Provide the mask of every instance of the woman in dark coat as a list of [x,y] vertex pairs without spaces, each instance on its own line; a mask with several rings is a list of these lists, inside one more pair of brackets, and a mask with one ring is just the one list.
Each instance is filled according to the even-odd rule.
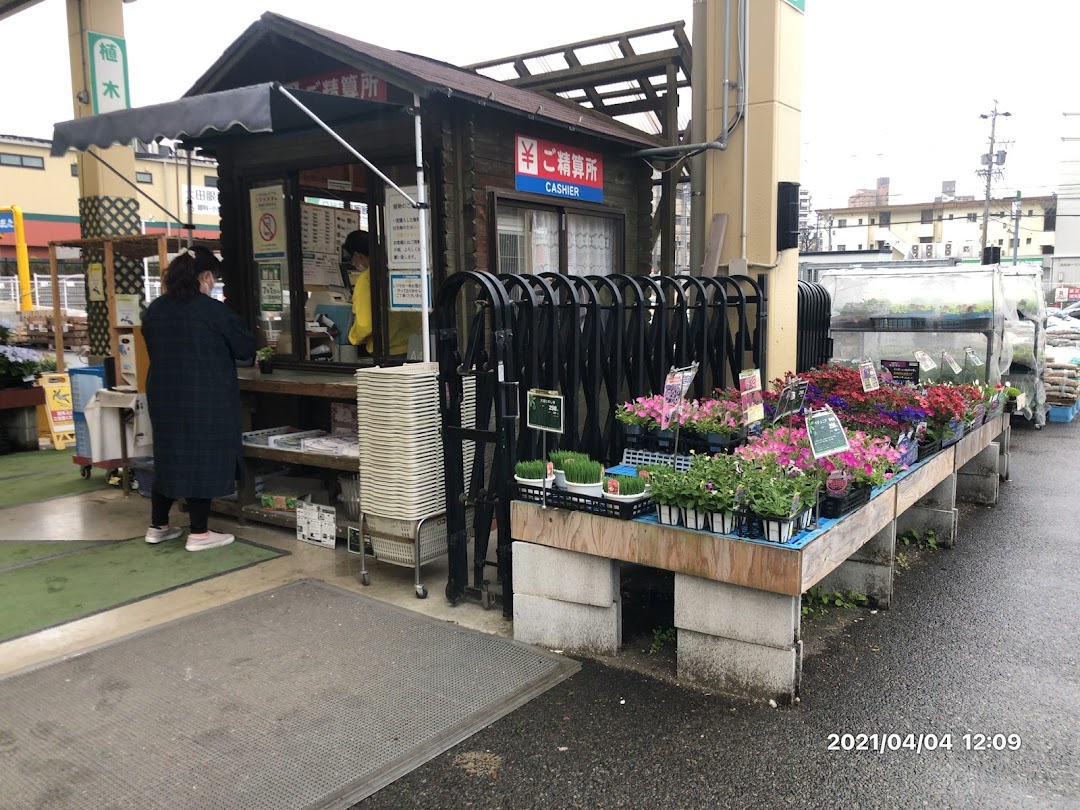
[[147,402],[154,435],[154,484],[152,494],[152,521],[144,539],[151,544],[179,537],[182,529],[169,525],[169,512],[175,499],[186,498],[192,528],[185,546],[189,552],[227,545],[234,536],[207,530],[211,497],[232,494],[241,468],[241,426],[236,361],[252,361],[255,349],[255,339],[232,309],[210,296],[221,264],[209,250],[199,247],[183,250],[170,264],[163,279],[163,294],[149,305],[142,317],[142,330],[149,356]]

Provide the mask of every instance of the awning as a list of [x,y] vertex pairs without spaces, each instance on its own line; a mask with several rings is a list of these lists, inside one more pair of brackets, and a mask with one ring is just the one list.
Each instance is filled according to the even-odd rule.
[[[70,148],[83,151],[91,146],[106,147],[116,144],[125,144],[136,138],[145,143],[164,138],[190,141],[224,134],[286,132],[312,128],[312,119],[290,101],[270,83],[193,96],[171,102],[110,112],[54,124],[51,156],[62,156]],[[341,124],[374,112],[386,111],[391,105],[352,98],[290,89],[290,93],[328,125]]]

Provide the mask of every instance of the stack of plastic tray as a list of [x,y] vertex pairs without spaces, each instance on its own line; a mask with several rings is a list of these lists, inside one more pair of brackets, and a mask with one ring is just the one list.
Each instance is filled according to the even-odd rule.
[[[396,367],[361,369],[357,373],[358,429],[360,447],[359,466],[361,483],[360,504],[362,513],[403,520],[421,520],[445,511],[446,498],[437,373],[437,365],[433,363],[415,363]],[[475,420],[473,388],[469,385],[461,419],[465,425]]]
[[77,367],[68,369],[72,399],[72,406],[76,441],[75,456],[89,460],[92,456],[89,430],[85,415],[86,404],[92,400],[96,392],[105,385],[105,369],[103,365]]

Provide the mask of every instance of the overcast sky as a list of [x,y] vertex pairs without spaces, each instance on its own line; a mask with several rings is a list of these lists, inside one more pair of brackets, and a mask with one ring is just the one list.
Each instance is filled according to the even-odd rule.
[[[975,176],[980,154],[986,150],[990,122],[978,119],[998,102],[1012,117],[999,119],[998,134],[1009,150],[1002,183],[995,183],[995,195],[1044,194],[1057,189],[1063,112],[1080,110],[1074,63],[1080,10],[1066,0],[806,0],[801,179],[817,207],[843,205],[857,187],[872,187],[878,176],[890,176],[894,202],[925,202],[940,193],[941,180],[956,180],[958,194],[983,195],[983,181]],[[175,99],[266,9],[378,44],[465,64],[661,23],[692,19],[692,0],[549,0],[535,5],[504,0],[292,0],[189,0],[183,3],[141,0],[124,6],[132,101],[136,106]],[[0,133],[50,137],[52,123],[72,117],[64,0],[47,0],[0,23],[0,51],[4,56],[4,90],[0,98]]]

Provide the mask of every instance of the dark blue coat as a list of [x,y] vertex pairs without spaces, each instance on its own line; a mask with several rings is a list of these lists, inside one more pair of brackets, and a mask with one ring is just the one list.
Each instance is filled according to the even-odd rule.
[[154,300],[143,313],[142,329],[150,360],[147,382],[147,403],[153,429],[156,486],[167,496],[209,498],[233,493],[241,468],[242,452],[238,378],[235,361],[251,361],[255,350],[255,339],[235,312],[221,302],[201,293],[182,300],[165,295]]

